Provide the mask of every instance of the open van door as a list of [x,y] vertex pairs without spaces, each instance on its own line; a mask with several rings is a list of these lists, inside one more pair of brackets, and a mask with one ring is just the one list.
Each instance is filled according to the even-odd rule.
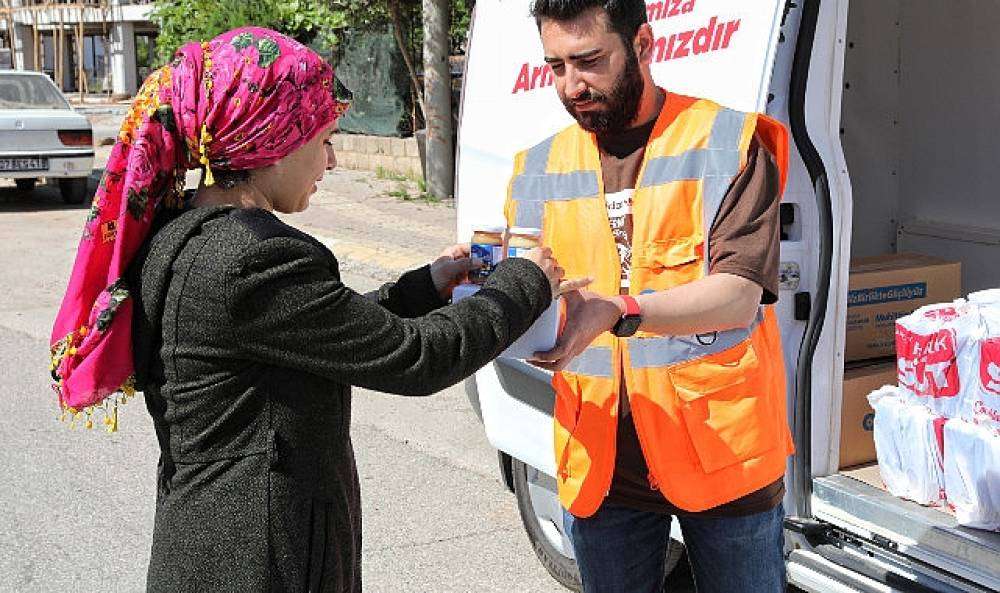
[[[476,3],[466,60],[458,138],[457,204],[459,241],[467,241],[475,224],[503,224],[503,208],[515,153],[530,147],[574,122],[556,96],[551,70],[546,66],[536,23],[529,13],[531,0],[480,0]],[[653,76],[657,83],[672,92],[700,96],[743,111],[765,111],[772,96],[769,87],[785,4],[784,0],[670,0],[646,4],[655,39]],[[525,527],[542,562],[559,581],[572,588],[579,587],[570,547],[562,532],[561,510],[555,492],[552,413],[554,400],[550,374],[516,360],[502,359],[481,370],[467,383],[470,399],[483,421],[489,442],[500,451],[502,472],[509,487],[516,491]],[[793,372],[805,323],[794,321],[795,297],[783,294],[779,307],[785,343],[793,345],[786,354],[788,368]],[[789,242],[782,264],[789,277],[788,290],[809,290],[800,278],[810,252]],[[679,556],[680,548],[676,545],[670,556],[674,563]]]
[[[801,0],[788,13],[782,34],[790,43],[779,52],[772,88],[787,88],[785,112],[795,143],[786,198],[803,209],[803,232],[813,238],[804,244],[816,266],[812,308],[796,368],[795,438],[798,451],[793,462],[791,503],[786,527],[791,543],[787,562],[789,582],[816,593],[849,591],[982,592],[1000,590],[1000,533],[961,527],[949,509],[925,507],[891,496],[882,485],[877,465],[841,469],[839,456],[845,328],[847,322],[849,262],[854,257],[914,251],[962,262],[964,293],[1000,286],[1000,203],[993,188],[1000,180],[994,152],[1000,125],[1000,112],[995,108],[1000,86],[995,64],[1000,54],[1000,44],[993,29],[976,23],[1000,23],[1000,4],[969,1],[903,0],[852,3],[847,0]],[[1000,475],[993,471],[991,489],[1000,497]]]

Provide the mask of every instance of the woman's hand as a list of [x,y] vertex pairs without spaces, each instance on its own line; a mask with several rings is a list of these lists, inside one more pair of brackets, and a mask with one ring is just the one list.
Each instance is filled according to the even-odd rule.
[[434,285],[443,301],[447,301],[451,299],[453,288],[467,280],[469,271],[480,268],[482,263],[472,260],[469,244],[458,244],[445,249],[435,261],[430,264],[430,272]]
[[551,248],[547,247],[542,247],[529,250],[523,257],[532,261],[539,266],[548,279],[550,284],[551,292],[553,299],[560,294],[560,288],[565,272],[563,268],[561,268],[553,257]]

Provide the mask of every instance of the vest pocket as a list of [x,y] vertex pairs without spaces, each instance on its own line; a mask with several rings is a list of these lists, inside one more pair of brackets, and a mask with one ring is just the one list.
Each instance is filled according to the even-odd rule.
[[640,245],[634,245],[631,264],[633,284],[658,290],[690,282],[701,276],[700,258],[695,245],[689,237],[684,239],[665,239],[646,242]]
[[698,261],[698,253],[691,239],[667,239],[655,240],[647,242],[639,248],[633,248],[633,258],[632,263],[633,267],[656,269],[673,268]]
[[730,349],[669,369],[668,374],[679,399],[680,410],[694,448],[704,471],[708,473],[757,457],[775,447],[778,433],[767,382],[763,379],[759,362],[750,340],[746,340]]

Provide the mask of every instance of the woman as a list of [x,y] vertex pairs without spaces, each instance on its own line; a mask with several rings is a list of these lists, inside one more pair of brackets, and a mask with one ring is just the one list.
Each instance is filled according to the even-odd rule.
[[[409,273],[366,299],[341,284],[336,258],[318,241],[280,221],[271,213],[303,210],[325,170],[336,164],[329,140],[342,107],[332,98],[332,69],[306,47],[267,29],[245,28],[226,33],[208,43],[184,45],[173,62],[148,78],[126,119],[86,225],[75,269],[53,332],[53,372],[61,404],[73,418],[91,424],[101,411],[110,430],[117,427],[117,403],[141,388],[161,447],[154,535],[147,583],[148,591],[361,591],[359,486],[349,434],[351,385],[408,395],[427,395],[463,379],[493,358],[520,335],[548,305],[562,273],[545,250],[502,263],[477,295],[443,309],[451,287],[468,268],[467,250],[456,249],[435,264]],[[206,180],[192,199],[177,191],[185,170],[201,164]]]

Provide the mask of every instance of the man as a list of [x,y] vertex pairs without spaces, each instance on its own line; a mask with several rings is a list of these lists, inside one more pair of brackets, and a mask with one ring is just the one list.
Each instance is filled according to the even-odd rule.
[[785,376],[778,324],[770,304],[778,300],[779,208],[788,140],[783,126],[763,115],[736,112],[705,100],[673,94],[655,86],[649,72],[654,41],[643,0],[536,0],[532,8],[558,95],[577,123],[516,157],[505,210],[510,225],[543,227],[545,240],[570,277],[593,277],[593,291],[567,295],[569,321],[553,351],[537,354],[535,364],[554,371],[557,480],[568,532],[587,593],[649,593],[661,591],[671,515],[678,517],[700,593],[779,592],[785,588],[782,522],[783,473],[793,446],[785,415]]

